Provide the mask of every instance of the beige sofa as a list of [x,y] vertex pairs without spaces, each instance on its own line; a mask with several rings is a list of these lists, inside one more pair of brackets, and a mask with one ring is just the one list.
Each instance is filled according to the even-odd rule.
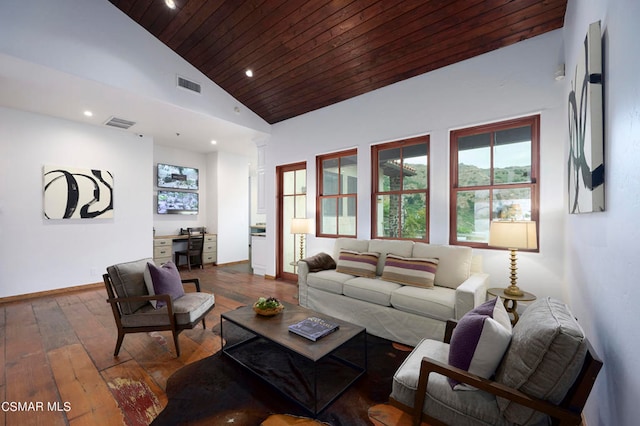
[[[299,302],[301,306],[366,327],[368,333],[394,341],[414,346],[425,338],[442,339],[447,319],[459,319],[467,312],[486,301],[486,290],[488,286],[488,274],[482,273],[481,257],[472,255],[472,249],[468,247],[427,244],[401,240],[362,240],[337,238],[332,256],[337,262],[341,250],[350,250],[362,253],[371,252],[379,254],[375,278],[358,277],[328,269],[310,273],[308,262],[300,261],[298,266]],[[422,288],[380,280],[388,253],[407,258],[437,258],[438,262],[433,288]]]

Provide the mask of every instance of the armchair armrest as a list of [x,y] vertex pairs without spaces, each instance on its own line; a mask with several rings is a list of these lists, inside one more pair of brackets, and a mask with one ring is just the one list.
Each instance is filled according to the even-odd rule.
[[415,397],[414,408],[413,421],[415,425],[419,425],[422,419],[422,411],[426,394],[429,375],[431,373],[438,373],[456,380],[460,382],[465,383],[500,397],[508,399],[516,403],[544,413],[552,417],[560,420],[562,424],[580,424],[581,418],[579,413],[575,413],[566,409],[537,398],[531,397],[517,390],[502,384],[477,376],[466,371],[435,360],[424,356],[421,365],[418,386]]
[[[121,312],[118,305],[120,303],[134,302],[141,301],[149,301],[153,300],[164,301],[167,307],[167,314],[172,327],[175,327],[175,319],[173,313],[173,300],[169,294],[157,294],[155,295],[134,296],[124,297],[116,297],[107,299],[107,302],[111,304],[115,314],[115,312]],[[120,322],[120,317],[116,316],[116,321]]]
[[486,290],[488,285],[489,275],[485,273],[472,273],[467,280],[466,280],[456,288],[455,307],[455,319],[460,319],[463,315],[486,301]]
[[183,279],[180,281],[184,284],[189,283],[193,283],[195,286],[197,292],[201,292],[200,283],[199,278],[190,278],[188,279]]
[[452,319],[448,320],[447,321],[445,325],[445,333],[444,337],[443,342],[448,344],[450,343],[453,331],[457,325],[458,324],[457,320],[450,320]]
[[112,304],[117,303],[122,303],[142,301],[161,300],[167,302],[171,302],[171,296],[168,294],[159,294],[155,295],[134,296],[124,297],[119,297],[111,298],[107,299],[107,302]]

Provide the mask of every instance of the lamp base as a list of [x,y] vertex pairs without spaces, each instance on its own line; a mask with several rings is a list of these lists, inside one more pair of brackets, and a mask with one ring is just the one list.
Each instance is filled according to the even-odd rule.
[[514,285],[510,285],[510,286],[504,289],[504,294],[511,296],[524,296],[524,291],[520,290],[518,286]]
[[298,261],[299,261],[303,260],[304,252],[304,234],[299,234],[300,236],[300,242],[299,253],[299,257]]
[[516,285],[517,281],[517,248],[510,248],[510,279],[511,285],[504,289],[504,293],[509,296],[513,296],[518,297],[524,295],[524,292]]

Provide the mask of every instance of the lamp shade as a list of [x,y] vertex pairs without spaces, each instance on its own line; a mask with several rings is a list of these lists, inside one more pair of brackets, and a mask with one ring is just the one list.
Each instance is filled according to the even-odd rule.
[[489,246],[516,249],[537,249],[537,242],[536,223],[532,221],[492,221],[490,227],[489,242]]
[[291,222],[291,228],[290,232],[293,234],[309,234],[314,232],[312,225],[312,220],[308,218],[293,218]]

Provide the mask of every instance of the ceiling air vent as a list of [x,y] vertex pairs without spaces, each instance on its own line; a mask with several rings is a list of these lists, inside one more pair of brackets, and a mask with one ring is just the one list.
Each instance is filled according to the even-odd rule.
[[135,122],[115,117],[111,117],[110,119],[105,122],[105,125],[122,129],[128,129],[137,123],[135,123]]
[[201,94],[201,85],[198,83],[187,79],[178,75],[177,78],[177,86],[193,92]]

